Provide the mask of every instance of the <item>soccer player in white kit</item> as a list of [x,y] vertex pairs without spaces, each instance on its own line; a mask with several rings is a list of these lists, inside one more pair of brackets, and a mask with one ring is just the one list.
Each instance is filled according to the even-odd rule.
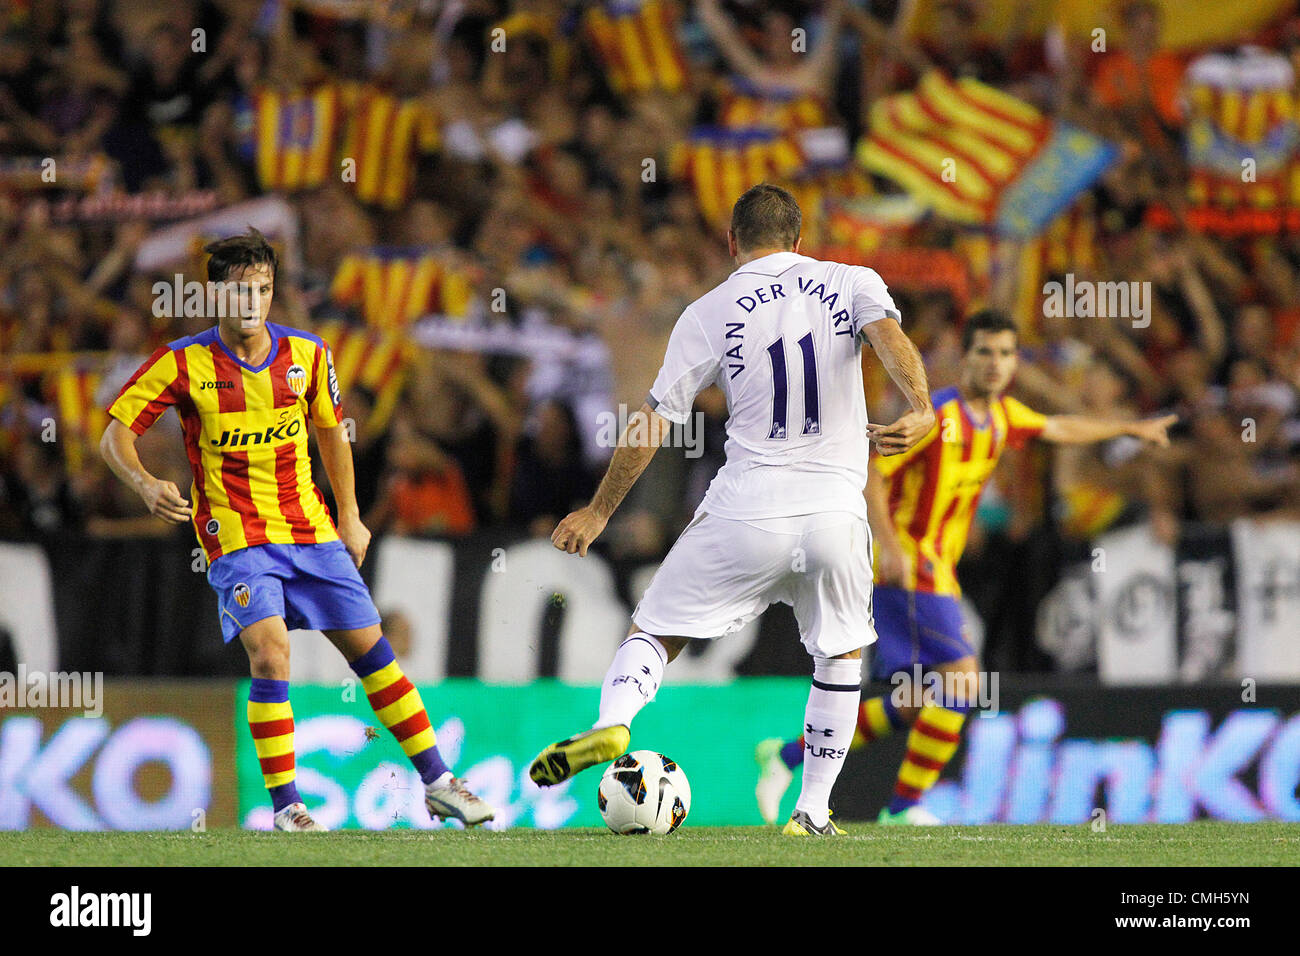
[[[587,767],[612,760],[627,750],[632,719],[656,694],[666,666],[691,639],[712,639],[737,631],[776,601],[792,604],[803,644],[815,661],[806,714],[803,787],[785,834],[832,835],[840,832],[829,819],[829,796],[855,730],[860,693],[862,647],[873,642],[871,539],[863,495],[871,440],[883,454],[901,454],[927,433],[935,420],[921,357],[900,327],[900,317],[882,279],[869,268],[816,260],[799,254],[801,211],[788,191],[763,183],[745,192],[734,206],[727,246],[739,267],[727,280],[686,308],[671,333],[663,365],[643,407],[630,421],[592,503],[562,519],[551,537],[556,548],[583,556],[649,462],[673,423],[685,424],[700,390],[717,383],[725,393],[728,408],[726,458],[689,525],[668,553],[633,614],[630,634],[620,646],[602,684],[598,719],[590,730],[546,747],[531,764],[530,777],[540,785],[555,785]],[[910,403],[911,411],[888,427],[868,424],[859,352],[865,338]]]

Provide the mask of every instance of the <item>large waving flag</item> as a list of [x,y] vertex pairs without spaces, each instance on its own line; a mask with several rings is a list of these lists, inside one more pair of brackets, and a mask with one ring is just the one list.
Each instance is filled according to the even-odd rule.
[[899,182],[912,196],[945,217],[964,224],[991,227],[1005,236],[1032,237],[1043,229],[1114,162],[1119,152],[1114,145],[1074,126],[1052,121],[1031,105],[974,79],[953,80],[938,70],[925,74],[914,91],[885,97],[872,106],[869,135],[859,144],[858,158],[868,169]]

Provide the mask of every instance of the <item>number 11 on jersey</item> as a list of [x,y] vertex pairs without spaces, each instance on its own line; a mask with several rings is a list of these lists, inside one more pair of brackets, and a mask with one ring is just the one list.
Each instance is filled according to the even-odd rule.
[[[768,439],[785,439],[787,435],[788,407],[788,380],[784,338],[778,338],[767,349],[772,369],[774,388],[772,421]],[[802,435],[820,435],[819,395],[815,352],[812,331],[797,340],[803,358],[804,404]]]

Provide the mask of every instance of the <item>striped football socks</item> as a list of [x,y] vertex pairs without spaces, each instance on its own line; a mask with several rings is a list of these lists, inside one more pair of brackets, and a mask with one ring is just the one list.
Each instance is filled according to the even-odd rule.
[[276,812],[301,801],[295,784],[294,724],[291,707],[288,700],[288,681],[262,678],[252,678],[247,710],[247,717],[265,784]]
[[960,704],[949,707],[927,705],[922,708],[908,737],[906,756],[900,768],[894,795],[888,807],[890,814],[901,812],[917,804],[924,793],[936,783],[943,769],[956,753],[960,742],[960,734],[969,706]]
[[382,636],[371,649],[350,663],[351,668],[361,680],[364,690],[377,717],[392,733],[419,773],[423,782],[429,785],[450,772],[437,749],[435,734],[417,689],[403,673],[386,638]]

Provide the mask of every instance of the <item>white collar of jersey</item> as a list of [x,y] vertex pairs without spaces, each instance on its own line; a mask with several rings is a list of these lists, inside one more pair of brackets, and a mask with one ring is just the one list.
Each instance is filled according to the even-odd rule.
[[731,274],[754,273],[771,276],[778,276],[795,264],[809,257],[789,251],[781,251],[757,258],[746,263]]

